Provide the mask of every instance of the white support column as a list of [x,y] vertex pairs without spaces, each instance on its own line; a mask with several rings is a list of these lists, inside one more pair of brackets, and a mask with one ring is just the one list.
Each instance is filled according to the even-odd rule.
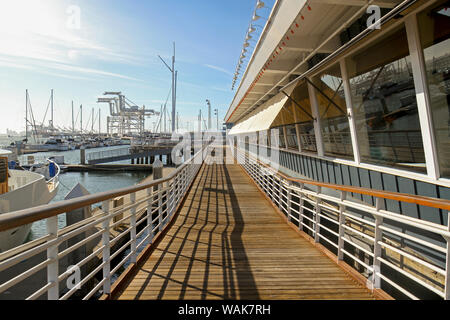
[[293,110],[294,120],[296,124],[295,125],[296,135],[298,147],[298,151],[300,152],[302,151],[300,131],[300,125],[296,122],[300,122],[299,121],[297,114],[297,109],[294,104],[293,102],[292,104]]
[[[380,276],[376,273],[380,272],[381,263],[378,259],[382,254],[382,247],[380,243],[382,240],[382,232],[381,226],[383,223],[383,217],[375,215],[375,225],[374,244],[373,255],[374,253],[373,262],[373,269],[374,267],[372,278],[373,284],[373,288],[380,288]],[[379,211],[384,209],[384,198],[376,198],[376,210]]]
[[[338,249],[338,255],[337,253],[338,260],[343,260],[344,256],[344,252],[343,252],[345,241],[344,242],[345,232],[345,228],[344,228],[346,220],[344,213],[345,211],[345,205],[341,204],[339,206],[339,228]],[[341,191],[341,195],[340,199],[342,202],[346,200],[346,195],[348,194],[344,191]]]
[[[136,243],[137,239],[136,234],[136,207],[134,207],[130,209],[131,215],[130,220],[131,228],[130,232],[131,244],[131,263],[136,263],[137,252]],[[131,204],[135,204],[136,202],[136,193],[134,192],[130,194],[130,200]]]
[[[447,243],[446,250],[446,264],[445,273],[444,296],[445,300],[450,300],[450,239],[446,238]],[[446,213],[448,214],[447,222],[447,231],[450,231],[450,211]]]
[[317,244],[320,240],[320,236],[319,238],[320,230],[320,215],[321,211],[320,202],[319,196],[322,190],[320,189],[322,189],[319,185],[317,188],[317,193],[315,205],[316,210],[315,215],[315,229],[314,240]]
[[153,236],[152,212],[152,199],[153,201],[152,192],[152,188],[150,187],[151,188],[147,188],[146,193],[148,199],[147,202],[147,232],[149,236],[149,243],[152,243],[154,235]]
[[283,132],[285,145],[285,149],[288,149],[288,144],[287,129],[285,124],[283,127]]
[[162,182],[161,184],[158,185],[158,191],[157,189],[158,195],[158,219],[159,231],[161,232],[163,228],[163,220],[162,222],[163,208],[162,210],[163,204],[162,200],[163,196],[163,192],[162,191],[164,187]]
[[[105,279],[103,286],[103,294],[107,294],[107,295],[111,293],[110,265],[110,217],[102,223],[103,232],[102,233],[102,240],[103,250],[102,254],[103,270],[103,279]],[[107,217],[110,212],[110,200],[106,200],[102,202],[102,210]]]
[[347,114],[349,123],[349,127],[351,136],[353,152],[354,156],[354,160],[356,164],[360,164],[361,160],[359,149],[358,137],[356,129],[355,117],[354,116],[352,97],[350,84],[348,76],[347,64],[345,59],[341,59],[340,64],[341,74],[343,83],[345,98],[347,110]]
[[287,208],[288,220],[290,223],[291,221],[292,209],[292,182],[288,182],[287,186],[288,190]]
[[419,118],[420,122],[423,145],[428,176],[433,179],[438,179],[440,176],[435,137],[434,132],[431,108],[431,100],[429,94],[427,83],[427,78],[423,51],[421,45],[417,19],[415,15],[410,15],[405,21],[407,35],[414,81]]
[[[53,286],[48,290],[48,300],[59,300],[59,283],[58,279],[59,273],[58,248],[58,244],[50,246],[47,250],[47,258],[51,261],[47,267],[47,282]],[[58,220],[56,215],[52,217],[48,218],[46,222],[47,226],[47,233],[52,237],[48,240],[51,241],[57,238],[58,228]]]
[[303,229],[303,223],[304,217],[303,219],[304,213],[304,196],[302,192],[303,192],[304,184],[302,183],[300,183],[300,187],[301,191],[299,195],[299,230],[302,231]]
[[319,156],[323,156],[324,152],[322,134],[320,119],[319,112],[317,97],[316,95],[315,88],[308,81],[308,91],[311,104],[311,108],[312,114],[314,118],[314,129],[316,141],[317,155]]

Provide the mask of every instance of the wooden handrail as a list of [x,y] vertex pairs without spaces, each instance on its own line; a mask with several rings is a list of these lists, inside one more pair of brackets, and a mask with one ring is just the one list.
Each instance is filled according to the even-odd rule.
[[[409,194],[365,188],[363,187],[357,187],[327,183],[298,178],[293,178],[280,172],[276,172],[287,181],[306,184],[342,191],[354,193],[392,200],[416,204],[450,211],[450,200]],[[252,158],[264,167],[272,169],[271,167],[260,161],[253,156],[248,154],[248,156]]]
[[51,204],[47,204],[25,209],[7,213],[0,214],[0,232],[31,223],[44,219],[55,216],[59,214],[68,212],[106,200],[111,199],[146,189],[170,180],[195,159],[198,155],[202,153],[204,148],[210,144],[207,144],[191,158],[172,173],[166,177],[153,181],[119,189],[83,196],[68,200],[59,201]]

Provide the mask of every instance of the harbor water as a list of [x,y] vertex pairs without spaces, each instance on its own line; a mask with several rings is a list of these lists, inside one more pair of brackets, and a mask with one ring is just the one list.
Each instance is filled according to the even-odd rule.
[[[51,203],[63,200],[73,187],[78,183],[84,186],[91,194],[125,187],[137,184],[152,173],[140,172],[127,172],[111,171],[105,172],[101,171],[95,172],[90,172],[71,172],[61,173],[59,177],[60,184],[57,194]],[[19,159],[22,163],[26,161],[27,156],[32,155],[37,160],[52,156],[64,156],[64,160],[66,164],[76,164],[80,163],[80,150],[73,150],[61,152],[43,152],[20,156]],[[27,241],[39,238],[46,234],[46,224],[44,220],[34,223]],[[87,149],[86,153],[117,149],[126,147],[122,145],[116,146]],[[65,213],[58,216],[59,229],[66,226],[66,222]],[[128,164],[131,162],[129,161],[119,161],[113,163],[121,163]]]

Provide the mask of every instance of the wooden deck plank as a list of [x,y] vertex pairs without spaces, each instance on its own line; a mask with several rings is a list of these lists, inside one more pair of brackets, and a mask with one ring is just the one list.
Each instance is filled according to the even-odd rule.
[[144,263],[127,280],[121,291],[115,295],[120,299],[375,299],[370,291],[360,285],[326,256],[305,239],[301,237],[284,222],[239,165],[223,165],[213,164],[203,166],[171,228]]

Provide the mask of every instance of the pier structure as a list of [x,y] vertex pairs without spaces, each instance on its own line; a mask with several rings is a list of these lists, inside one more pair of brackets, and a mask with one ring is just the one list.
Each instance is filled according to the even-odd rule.
[[95,152],[87,154],[87,163],[90,165],[128,160],[130,160],[131,164],[152,164],[157,156],[162,162],[164,156],[166,157],[166,161],[168,165],[173,165],[172,156],[171,157],[173,146],[162,146],[132,147],[128,147],[110,150]]
[[[47,235],[0,254],[0,291],[14,295],[14,285],[26,282],[34,272],[47,269],[47,277],[27,299],[68,299],[78,292],[76,288],[67,285],[68,277],[73,278],[74,270],[58,270],[58,261],[74,250],[97,238],[102,243],[73,265],[80,267],[92,260],[98,261],[94,267],[80,274],[77,281],[84,290],[83,299],[373,299],[450,297],[448,240],[450,235],[448,227],[399,214],[385,209],[384,201],[395,201],[403,206],[416,205],[424,208],[450,210],[449,200],[326,183],[290,177],[261,162],[246,150],[244,141],[226,146],[208,144],[169,175],[157,180],[120,189],[0,215],[0,232],[13,232],[17,226],[41,220],[49,221]],[[50,221],[62,213],[93,206],[100,206],[101,213],[59,230]],[[25,270],[14,266],[46,250],[47,258]],[[438,261],[432,261],[425,257],[420,249],[399,245],[410,241],[426,246]],[[83,233],[89,235],[70,247],[60,248],[60,244]],[[369,196],[375,200],[375,204],[354,200],[356,195]],[[130,239],[118,248],[114,244],[124,237]],[[129,221],[129,228],[116,229],[125,220]],[[127,201],[121,204],[115,200],[126,195]],[[417,230],[430,236],[425,239],[417,235]],[[9,278],[1,277],[9,270]]]

